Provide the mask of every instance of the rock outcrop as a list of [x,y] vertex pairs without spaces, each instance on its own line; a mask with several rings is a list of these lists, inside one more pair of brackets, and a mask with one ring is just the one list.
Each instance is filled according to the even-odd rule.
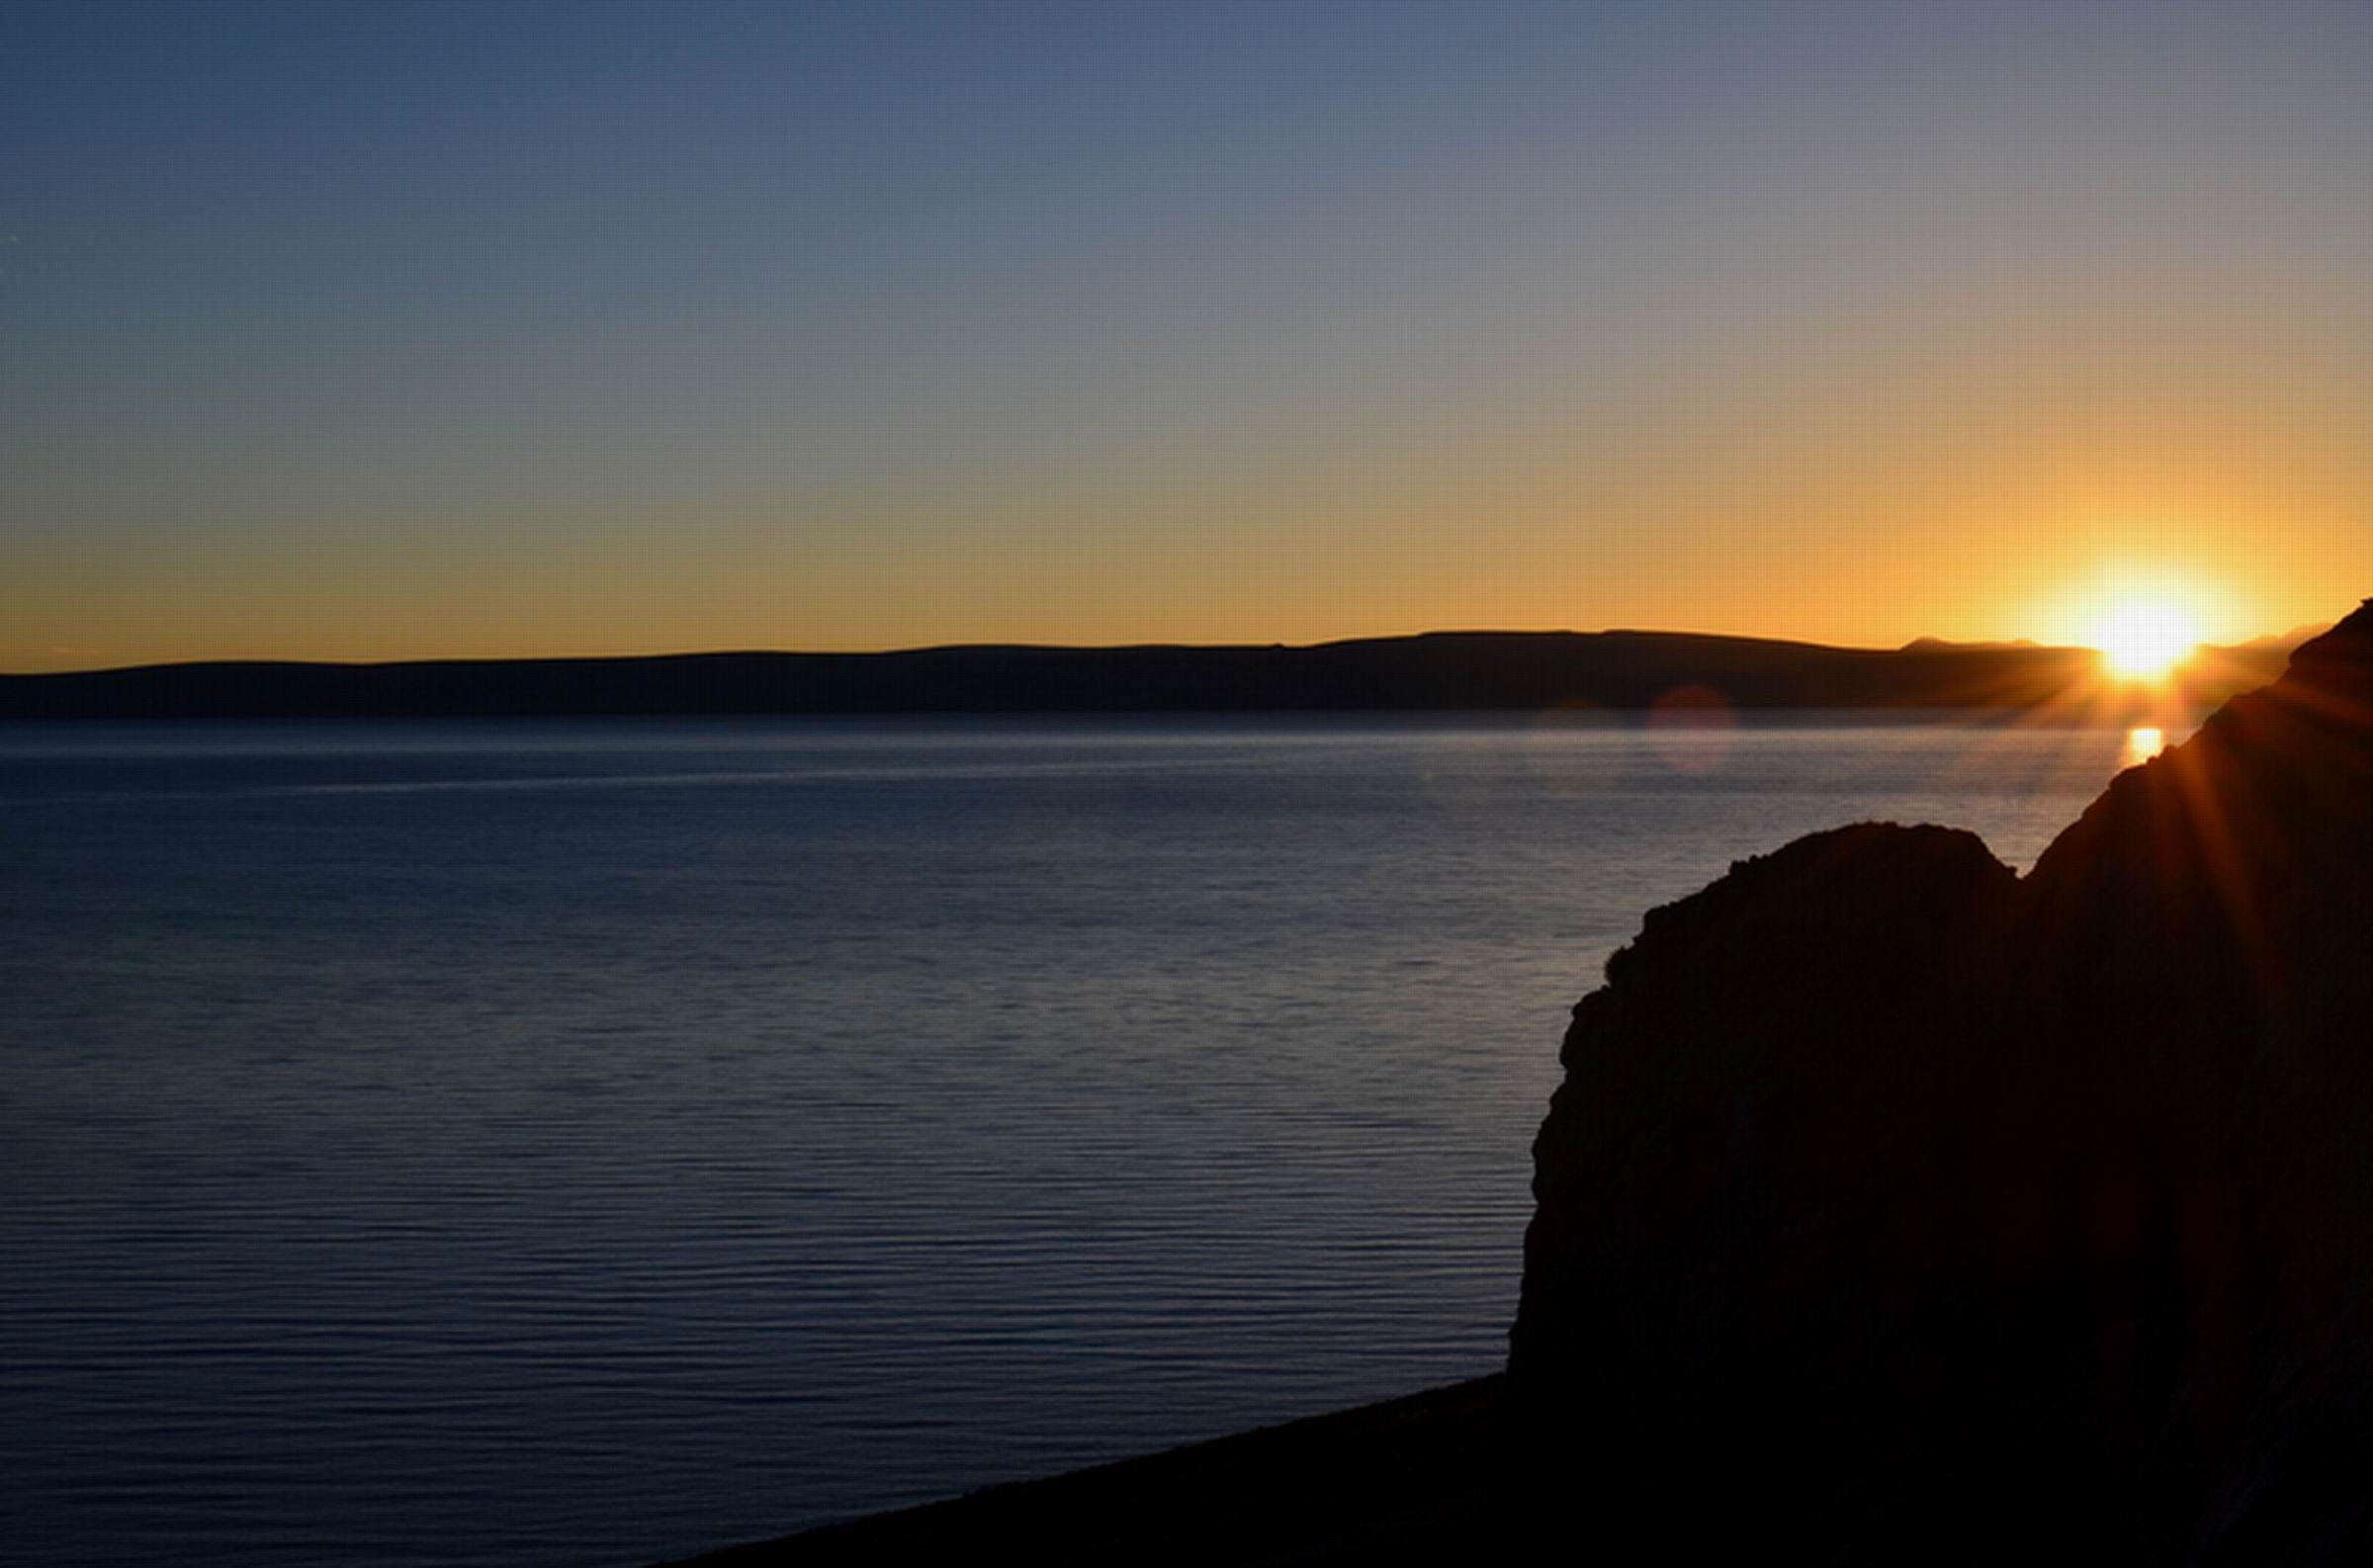
[[2373,601],[2299,653],[2278,683],[2227,704],[2186,743],[2124,775],[2019,879],[1966,832],[1862,826],[1801,839],[1649,917],[1576,1012],[1562,1055],[1567,1074],[1536,1146],[1536,1196],[1510,1384],[1536,1427],[1537,1498],[1587,1487],[1601,1533],[1623,1523],[1669,1541],[1794,1537],[1845,1556],[1972,1555],[2042,1540],[2134,1560],[2355,1560],[2373,1546]]

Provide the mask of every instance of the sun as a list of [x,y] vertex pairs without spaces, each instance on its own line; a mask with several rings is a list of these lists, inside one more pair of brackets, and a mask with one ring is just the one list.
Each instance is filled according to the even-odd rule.
[[2181,608],[2163,601],[2130,601],[2115,606],[2091,628],[2087,641],[2101,653],[2106,668],[2113,674],[2129,680],[2155,680],[2163,677],[2196,650],[2202,637],[2197,622]]

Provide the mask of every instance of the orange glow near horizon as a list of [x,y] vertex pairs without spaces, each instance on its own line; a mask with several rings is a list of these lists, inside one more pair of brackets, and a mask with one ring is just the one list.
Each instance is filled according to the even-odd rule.
[[2142,685],[2146,637],[2184,643],[2229,646],[2335,619],[2373,582],[2373,556],[2293,543],[2281,561],[2225,554],[2222,541],[2271,538],[2244,508],[2198,509],[2162,530],[2012,503],[1967,507],[1966,527],[1855,533],[1830,542],[1808,529],[1726,530],[1718,540],[1680,525],[1616,532],[1574,529],[1570,505],[1487,512],[1490,523],[1446,530],[1447,497],[1418,493],[1363,543],[1341,538],[1323,512],[1306,528],[1229,537],[1230,549],[1167,553],[1120,534],[1047,538],[993,529],[978,543],[875,559],[850,551],[816,563],[791,542],[749,543],[750,559],[683,537],[667,569],[651,568],[631,536],[538,574],[496,559],[504,530],[416,561],[350,568],[327,559],[210,565],[165,551],[118,556],[86,569],[63,561],[0,576],[0,671],[105,667],[205,658],[381,659],[646,654],[723,649],[859,652],[964,643],[1297,645],[1443,630],[1660,630],[1889,649],[1920,637],[2104,648],[2114,681]]

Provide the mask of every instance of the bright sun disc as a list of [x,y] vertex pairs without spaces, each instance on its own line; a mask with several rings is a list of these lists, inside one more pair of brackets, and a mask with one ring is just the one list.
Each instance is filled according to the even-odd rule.
[[2198,628],[2188,615],[2168,604],[2135,604],[2122,605],[2095,627],[2091,639],[2111,672],[2130,679],[2154,679],[2162,676],[2194,651],[2199,641]]

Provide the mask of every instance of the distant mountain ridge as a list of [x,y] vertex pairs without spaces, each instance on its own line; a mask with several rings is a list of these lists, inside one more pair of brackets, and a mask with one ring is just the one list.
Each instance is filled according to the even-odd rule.
[[[1304,646],[1146,646],[1101,648],[973,645],[867,653],[737,652],[614,657],[364,663],[215,661],[0,677],[0,721],[76,720],[1395,711],[1596,709],[1642,712],[1679,693],[1700,708],[1714,700],[1738,709],[2089,709],[2142,706],[2136,695],[2104,686],[2091,650],[2011,644],[1958,645],[1923,639],[1898,650],[1848,649],[1795,642],[1649,631],[1444,632]],[[2205,707],[2275,678],[2294,642],[2284,638],[2205,653],[2171,695],[2178,704]]]
[[1918,653],[2023,650],[2034,650],[2043,646],[2030,639],[1988,640],[1970,642],[1957,642],[1925,635],[1903,645],[1899,652]]

